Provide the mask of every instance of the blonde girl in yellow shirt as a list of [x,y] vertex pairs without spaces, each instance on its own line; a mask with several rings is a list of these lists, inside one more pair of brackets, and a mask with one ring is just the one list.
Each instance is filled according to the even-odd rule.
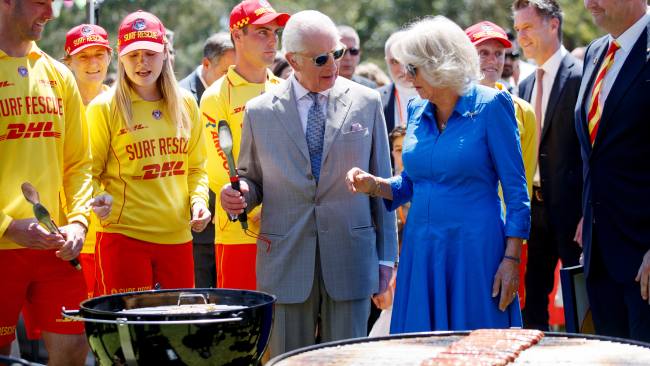
[[113,210],[102,222],[97,237],[96,254],[98,290],[101,295],[152,289],[157,284],[164,288],[193,287],[194,280],[191,230],[202,231],[211,218],[207,205],[208,195],[208,180],[205,168],[205,149],[197,104],[190,93],[181,91],[176,82],[167,52],[168,45],[163,24],[155,15],[142,11],[138,11],[128,15],[121,23],[118,34],[118,67],[116,87],[93,100],[86,110],[90,125],[93,159],[93,187],[96,196],[105,192],[113,196]]

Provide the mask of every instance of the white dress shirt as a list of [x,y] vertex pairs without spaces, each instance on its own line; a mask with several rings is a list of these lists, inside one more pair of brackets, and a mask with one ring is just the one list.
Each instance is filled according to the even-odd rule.
[[[395,108],[394,115],[395,127],[400,126],[405,127],[407,123],[407,106],[409,101],[417,95],[416,89],[412,87],[405,87],[400,85],[396,83],[395,85],[396,89],[397,95],[395,99]],[[393,131],[388,131],[389,134]]]
[[[615,54],[613,63],[605,75],[601,90],[600,99],[604,105],[613,85],[627,58],[642,32],[644,32],[647,25],[650,20],[650,15],[647,13],[616,39],[620,47]],[[614,39],[610,33],[608,46]],[[596,60],[600,63],[600,58]]]
[[[308,95],[310,91],[300,84],[300,83],[293,74],[288,78],[292,84],[297,103],[297,107],[303,131],[303,133],[306,133],[307,125],[308,113],[313,103],[312,98]],[[330,89],[319,92],[318,101],[324,114],[327,116],[327,106]]]
[[[545,116],[549,99],[553,84],[560,66],[563,59],[569,52],[562,45],[544,64],[540,66],[544,71],[542,87],[543,87],[542,106],[542,120],[540,123],[543,129]],[[537,90],[537,80],[535,80],[532,91],[530,102],[532,103],[536,100]]]
[[[544,70],[542,85],[543,90],[541,111],[542,115],[540,125],[543,130],[546,111],[547,109],[549,98],[554,82],[563,59],[569,52],[562,46],[544,63],[539,67]],[[540,186],[541,179],[540,178],[539,163],[537,166],[533,181],[534,186]],[[537,84],[538,80],[534,82],[530,101],[532,102],[536,101],[537,91]],[[541,139],[541,131],[539,131],[540,137]]]

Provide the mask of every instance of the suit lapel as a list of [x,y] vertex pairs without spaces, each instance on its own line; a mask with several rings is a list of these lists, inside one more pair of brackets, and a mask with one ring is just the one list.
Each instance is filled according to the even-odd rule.
[[648,60],[648,34],[650,27],[650,23],[636,42],[618,74],[616,79],[608,95],[603,108],[603,113],[599,125],[599,130],[595,141],[594,148],[606,133],[609,122],[613,117],[617,106],[628,90],[633,84],[638,75],[644,68]]
[[328,103],[326,125],[324,137],[323,152],[321,161],[325,163],[327,155],[334,140],[340,131],[351,104],[351,100],[347,95],[349,88],[342,84],[336,83],[330,92]]
[[531,79],[524,79],[528,81],[520,83],[520,87],[523,89],[520,89],[520,97],[529,103],[533,104],[533,101],[531,101],[532,95],[532,87],[536,81],[536,77],[534,73],[530,78]]
[[199,103],[200,101],[200,99],[205,90],[205,88],[202,81],[200,80],[198,72],[196,72],[195,79],[194,91],[199,98]]
[[544,137],[549,129],[553,119],[556,109],[558,103],[571,69],[574,67],[574,62],[568,54],[562,59],[555,79],[552,86],[545,114],[541,137],[539,141],[543,141]]
[[607,37],[604,37],[602,42],[594,44],[593,59],[589,59],[584,65],[583,78],[580,89],[578,99],[578,103],[580,103],[580,117],[581,125],[580,127],[584,135],[589,141],[589,136],[587,114],[587,110],[590,100],[592,87],[596,77],[596,74],[605,55],[608,44],[607,41]]
[[290,81],[286,81],[273,91],[276,97],[273,109],[276,117],[280,123],[285,128],[290,139],[294,142],[305,158],[309,161],[309,152],[297,108],[297,102],[295,99],[293,88]]

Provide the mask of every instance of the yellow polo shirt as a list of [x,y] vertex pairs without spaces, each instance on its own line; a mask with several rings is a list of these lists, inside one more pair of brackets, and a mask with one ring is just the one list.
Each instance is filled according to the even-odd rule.
[[[90,220],[86,237],[81,253],[88,254],[93,254],[95,251],[96,237],[96,233],[100,227],[99,220],[91,209],[90,216]],[[102,85],[100,94],[110,90],[110,87],[106,85]]]
[[[533,180],[537,164],[537,147],[538,133],[536,127],[536,119],[533,107],[526,101],[516,96],[511,95],[514,103],[516,119],[520,135],[522,154],[529,197],[530,199],[532,192]],[[498,90],[508,91],[503,85],[497,82],[495,86]]]
[[135,92],[131,93],[133,119],[131,129],[127,128],[121,117],[116,118],[112,106],[116,89],[112,89],[95,98],[87,108],[87,117],[90,125],[93,160],[92,176],[95,195],[99,194],[102,189],[113,196],[112,212],[106,220],[101,220],[100,232],[119,233],[139,240],[162,244],[177,244],[192,241],[189,222],[191,205],[198,201],[204,202],[207,208],[208,194],[208,178],[205,169],[205,145],[203,140],[198,108],[193,97],[189,92],[183,91],[183,106],[187,107],[191,120],[191,131],[179,130],[175,121],[170,120],[162,101],[144,101]]
[[[234,65],[229,67],[227,74],[215,82],[204,92],[200,103],[202,126],[205,130],[204,135],[208,151],[208,172],[211,189],[216,193],[215,216],[215,242],[222,244],[246,244],[255,243],[256,239],[245,234],[239,222],[231,222],[226,212],[221,208],[219,192],[224,185],[230,182],[228,172],[228,167],[225,155],[219,146],[218,135],[218,124],[221,119],[227,121],[231,129],[233,141],[233,156],[236,163],[239,153],[245,105],[251,99],[262,94],[275,85],[279,84],[282,80],[273,75],[268,69],[266,83],[250,83],[237,73]],[[259,222],[248,219],[249,230],[255,233],[259,233]],[[256,208],[248,214],[249,218],[260,215],[261,206]]]
[[30,182],[39,192],[41,202],[49,211],[55,221],[64,215],[59,203],[59,191],[69,203],[65,217],[68,222],[76,221],[88,225],[88,212],[86,205],[91,195],[91,162],[88,129],[83,111],[83,104],[72,73],[69,69],[43,52],[33,43],[26,57],[11,57],[0,49],[0,158],[0,249],[13,249],[22,247],[2,237],[13,219],[34,218],[32,207],[22,195],[21,186],[23,182]]

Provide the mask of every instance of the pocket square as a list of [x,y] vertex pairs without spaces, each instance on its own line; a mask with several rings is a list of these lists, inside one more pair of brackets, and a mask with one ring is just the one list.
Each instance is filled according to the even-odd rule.
[[364,130],[363,126],[359,123],[357,122],[355,122],[351,124],[350,131],[348,132],[358,132]]

